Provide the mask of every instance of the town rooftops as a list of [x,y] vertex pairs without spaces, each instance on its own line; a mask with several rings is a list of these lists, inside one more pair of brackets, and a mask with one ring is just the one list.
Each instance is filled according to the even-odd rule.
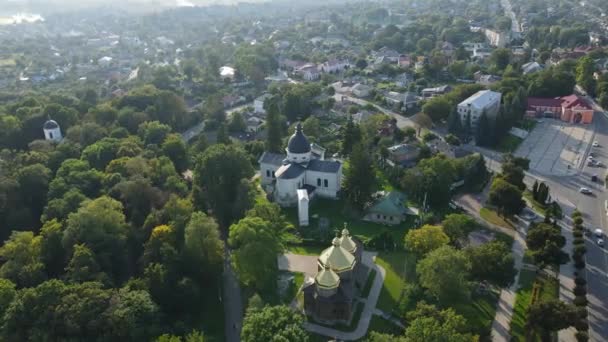
[[483,90],[476,93],[470,97],[460,103],[459,106],[471,106],[476,108],[483,109],[492,104],[497,100],[500,101],[502,95],[500,93],[489,90]]

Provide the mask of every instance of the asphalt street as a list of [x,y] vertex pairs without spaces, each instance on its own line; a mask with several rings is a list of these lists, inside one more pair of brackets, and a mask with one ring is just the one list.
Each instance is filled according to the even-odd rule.
[[[569,217],[576,208],[582,213],[585,227],[593,231],[598,228],[603,230],[606,243],[608,243],[608,218],[605,206],[608,196],[608,190],[605,190],[604,178],[608,171],[605,167],[590,167],[584,163],[574,176],[549,176],[537,174],[533,172],[527,172],[524,181],[530,189],[535,181],[544,182],[549,186],[552,199],[558,202],[566,215],[565,223],[570,224]],[[598,246],[596,237],[591,235],[586,238],[587,283],[590,336],[590,341],[608,341],[608,254],[606,249]],[[596,111],[593,124],[595,129],[595,133],[591,141],[597,141],[600,147],[593,147],[589,145],[584,154],[585,160],[592,152],[596,160],[601,161],[604,165],[608,165],[608,115],[601,111],[601,108],[594,104]],[[497,152],[470,145],[466,148],[483,154],[486,159],[488,168],[495,172],[501,172],[502,154]],[[586,187],[593,191],[591,195],[584,195],[579,192],[581,187]],[[571,245],[572,239],[571,231],[567,231],[564,235],[568,241],[567,245]],[[594,182],[590,179],[594,175],[598,175],[598,182]]]

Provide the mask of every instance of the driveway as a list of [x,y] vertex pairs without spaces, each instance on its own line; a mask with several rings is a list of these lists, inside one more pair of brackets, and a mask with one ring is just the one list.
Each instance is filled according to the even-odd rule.
[[316,256],[299,255],[297,254],[287,253],[282,255],[278,256],[278,266],[279,270],[284,271],[297,272],[306,274],[313,277],[317,274],[318,270],[317,261],[318,257]]

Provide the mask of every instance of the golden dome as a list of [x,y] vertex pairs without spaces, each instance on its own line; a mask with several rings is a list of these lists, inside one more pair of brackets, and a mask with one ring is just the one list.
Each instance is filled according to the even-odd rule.
[[355,242],[352,239],[349,232],[346,228],[346,224],[345,223],[345,227],[342,231],[342,233],[340,239],[340,246],[341,246],[346,250],[351,253],[355,253],[357,246]]
[[315,282],[319,288],[330,290],[333,289],[338,288],[340,283],[340,279],[338,275],[331,269],[330,262],[324,266],[324,267],[317,275],[315,278]]
[[320,255],[318,259],[319,263],[324,269],[325,265],[331,264],[331,269],[337,273],[352,270],[355,264],[355,257],[349,252],[345,248],[341,247],[340,239],[336,237],[332,242],[332,246],[324,250]]

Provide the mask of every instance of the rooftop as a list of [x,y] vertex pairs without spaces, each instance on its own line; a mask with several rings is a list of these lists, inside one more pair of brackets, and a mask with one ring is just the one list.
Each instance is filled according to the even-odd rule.
[[501,93],[496,92],[489,90],[483,90],[476,93],[459,104],[459,106],[470,106],[478,108],[483,109],[493,104],[497,101],[500,102],[501,97]]

